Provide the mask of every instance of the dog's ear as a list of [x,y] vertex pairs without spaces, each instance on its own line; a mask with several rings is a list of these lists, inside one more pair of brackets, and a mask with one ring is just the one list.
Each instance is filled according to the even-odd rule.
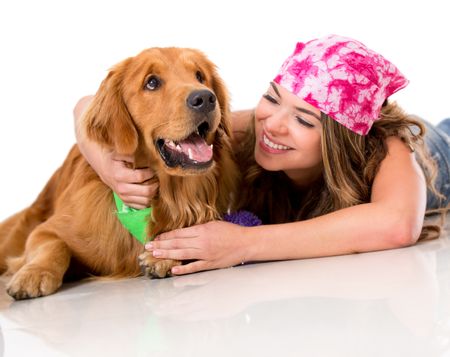
[[123,87],[125,84],[123,81],[125,71],[131,59],[131,57],[115,66],[108,74],[101,84],[96,94],[84,116],[85,133],[89,139],[112,148],[119,154],[130,155],[136,151],[138,144],[138,133],[123,98]]
[[227,136],[231,136],[232,131],[231,128],[231,123],[229,103],[229,95],[227,91],[226,87],[223,81],[215,70],[212,77],[212,84],[213,90],[217,98],[218,103],[219,103],[222,115],[220,126],[225,132]]

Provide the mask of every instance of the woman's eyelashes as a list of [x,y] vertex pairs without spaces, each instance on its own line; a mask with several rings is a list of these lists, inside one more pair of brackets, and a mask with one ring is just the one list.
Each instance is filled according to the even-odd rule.
[[278,104],[278,102],[274,97],[269,94],[267,94],[267,93],[263,95],[263,99],[264,98],[270,102],[274,104]]
[[[314,126],[313,124],[299,116],[296,115],[295,117],[300,124],[308,128],[313,128]],[[268,93],[267,93],[263,95],[263,98],[274,104],[279,104],[279,101],[270,94]]]
[[302,118],[298,116],[296,116],[297,121],[302,125],[306,126],[306,127],[310,128],[314,127],[314,125]]

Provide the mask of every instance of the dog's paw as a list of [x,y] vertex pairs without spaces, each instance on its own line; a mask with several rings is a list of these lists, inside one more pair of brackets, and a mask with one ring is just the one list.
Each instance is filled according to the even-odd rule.
[[62,284],[62,280],[54,273],[39,267],[30,265],[31,266],[25,266],[19,270],[16,274],[14,274],[9,283],[6,290],[10,296],[17,300],[46,296],[55,292]]
[[160,259],[153,257],[152,252],[145,252],[138,256],[139,261],[139,265],[141,268],[142,273],[146,276],[150,278],[162,278],[171,276],[171,268],[175,266],[181,265],[181,261],[174,260],[168,259]]

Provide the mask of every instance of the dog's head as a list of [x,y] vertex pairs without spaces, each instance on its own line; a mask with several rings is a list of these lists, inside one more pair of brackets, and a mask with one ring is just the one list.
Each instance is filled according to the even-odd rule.
[[214,65],[199,50],[175,48],[151,48],[114,66],[100,87],[85,115],[83,123],[86,135],[92,140],[96,141],[120,154],[136,155],[136,166],[149,165],[158,171],[162,170],[170,175],[182,176],[207,170],[214,165],[213,146],[220,145],[221,136],[230,136],[228,95]]

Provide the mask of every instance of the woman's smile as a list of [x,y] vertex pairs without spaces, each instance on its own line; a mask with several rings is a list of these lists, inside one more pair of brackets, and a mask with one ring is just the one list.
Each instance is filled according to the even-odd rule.
[[276,142],[269,138],[268,134],[264,131],[262,131],[262,135],[259,142],[260,144],[261,149],[266,152],[272,154],[281,154],[293,149],[290,147]]

